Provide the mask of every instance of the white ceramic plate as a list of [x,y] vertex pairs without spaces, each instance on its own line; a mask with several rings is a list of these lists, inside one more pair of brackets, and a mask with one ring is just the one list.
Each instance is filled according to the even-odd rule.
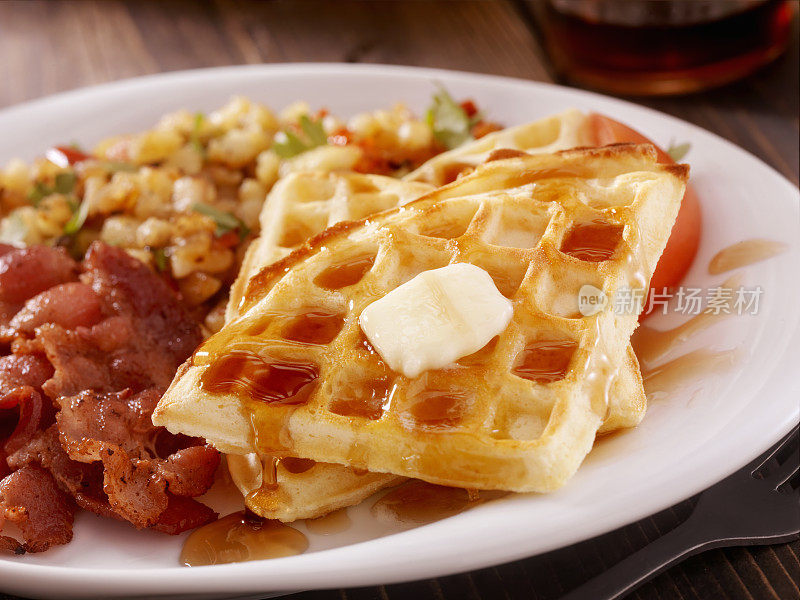
[[182,539],[141,531],[85,513],[78,515],[74,542],[42,554],[0,560],[0,591],[28,596],[63,598],[154,596],[233,597],[302,589],[381,584],[437,576],[484,567],[561,547],[614,529],[683,500],[733,472],[771,445],[799,419],[800,380],[796,375],[800,338],[797,307],[800,300],[798,190],[761,161],[717,136],[682,121],[632,104],[582,91],[538,83],[479,75],[401,67],[307,64],[224,68],[158,75],[75,91],[0,111],[0,163],[18,155],[29,160],[51,144],[77,140],[88,146],[105,136],[147,128],[161,115],[174,109],[211,110],[237,93],[278,108],[300,98],[344,116],[401,102],[421,112],[429,101],[435,80],[444,83],[456,98],[473,97],[491,118],[512,126],[572,107],[602,112],[628,123],[662,144],[691,141],[692,182],[701,197],[705,229],[700,252],[686,284],[711,288],[723,279],[707,275],[708,260],[717,250],[739,240],[756,237],[784,241],[791,247],[784,255],[744,269],[745,283],[763,287],[759,315],[728,318],[688,342],[673,355],[698,347],[741,349],[741,360],[730,372],[707,375],[652,406],[642,426],[605,443],[601,452],[591,455],[574,479],[556,494],[511,496],[428,526],[394,534],[371,519],[367,505],[349,510],[355,526],[336,536],[311,536],[311,548],[305,555],[268,561],[189,569],[177,566]]

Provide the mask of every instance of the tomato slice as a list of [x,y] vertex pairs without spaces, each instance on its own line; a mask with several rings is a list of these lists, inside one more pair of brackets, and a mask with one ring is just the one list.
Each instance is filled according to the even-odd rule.
[[[692,186],[687,186],[679,211],[664,252],[659,261],[650,282],[650,291],[660,292],[665,288],[677,286],[690,268],[698,249],[702,228],[702,223],[699,199]],[[657,150],[659,162],[671,165],[675,162],[667,153],[642,134],[618,121],[597,113],[590,113],[589,118],[589,125],[594,144],[598,146],[616,143],[646,143],[653,144]],[[648,313],[646,306],[642,318],[646,317]]]

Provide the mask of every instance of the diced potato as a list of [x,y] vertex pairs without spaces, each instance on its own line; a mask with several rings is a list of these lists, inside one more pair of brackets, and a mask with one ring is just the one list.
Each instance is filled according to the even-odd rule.
[[232,129],[220,137],[209,140],[207,156],[209,160],[218,162],[236,168],[240,168],[256,159],[258,154],[270,146],[271,138],[265,132],[256,128],[250,127],[246,129]]
[[137,246],[137,233],[140,223],[137,219],[125,216],[115,216],[106,218],[103,224],[100,235],[100,239],[108,244],[125,248],[133,248]]
[[187,212],[191,211],[193,206],[198,203],[207,203],[215,201],[215,194],[214,189],[207,180],[197,177],[182,177],[174,182],[172,197],[172,204],[175,211],[182,212]]
[[255,173],[256,177],[265,187],[268,191],[272,187],[279,177],[279,171],[281,160],[274,152],[269,150],[260,153],[257,158]]
[[160,130],[156,129],[138,135],[132,138],[128,146],[128,153],[130,160],[140,165],[158,162],[165,160],[182,146],[184,142],[183,137],[178,132],[169,130]]
[[172,236],[173,228],[168,221],[154,217],[150,217],[138,226],[136,232],[136,244],[141,247],[153,247],[157,248],[167,246],[170,242]]

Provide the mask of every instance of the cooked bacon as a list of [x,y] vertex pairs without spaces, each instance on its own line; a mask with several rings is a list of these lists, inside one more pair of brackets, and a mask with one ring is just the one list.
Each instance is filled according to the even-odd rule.
[[[215,519],[217,513],[190,498],[204,494],[212,484],[220,455],[201,440],[173,434],[152,424],[151,416],[157,402],[179,367],[201,340],[198,323],[183,311],[173,290],[150,269],[121,250],[95,242],[87,254],[77,283],[75,264],[59,251],[29,255],[13,248],[0,258],[24,276],[37,259],[45,270],[47,256],[51,262],[49,272],[56,273],[59,260],[65,259],[69,269],[61,269],[63,281],[56,277],[0,297],[1,309],[16,306],[16,315],[0,314],[0,342],[11,342],[12,355],[0,359],[0,474],[27,469],[46,474],[60,494],[67,494],[80,507],[107,517],[126,520],[135,525],[175,534]],[[45,525],[40,516],[30,513],[31,528]],[[0,538],[0,549],[11,545]]]
[[53,425],[45,431],[41,431],[24,446],[8,457],[8,463],[13,470],[28,465],[38,465],[50,472],[61,489],[72,496],[75,501],[80,507],[105,517],[121,519],[109,505],[103,487],[103,472],[102,463],[83,463],[71,460],[59,442],[59,434],[57,426]]
[[0,448],[0,479],[4,478],[7,475],[11,472],[11,470],[7,462],[7,454],[4,450]]
[[77,281],[58,285],[40,293],[27,301],[24,306],[10,321],[10,327],[19,334],[33,335],[36,327],[48,323],[57,324],[66,329],[74,329],[79,326],[90,327],[100,321],[102,316],[100,299],[90,287]]
[[96,242],[89,248],[84,262],[85,274],[84,278],[99,296],[109,302],[115,313],[123,315],[128,314],[135,316],[141,325],[138,333],[147,335],[148,340],[169,359],[165,369],[170,372],[166,385],[170,383],[177,368],[193,351],[202,340],[197,322],[189,318],[180,305],[176,293],[145,265],[118,248]]
[[171,535],[176,535],[188,530],[202,526],[217,519],[218,514],[205,505],[191,498],[170,495],[167,508],[152,529]]
[[41,552],[47,550],[50,546],[68,543],[72,538],[72,526],[74,514],[74,506],[58,488],[52,476],[43,469],[31,466],[25,466],[4,478],[0,483],[0,510],[5,518],[18,526],[25,542],[24,549],[30,552]]
[[[210,448],[196,447],[185,450],[165,460],[132,459],[119,447],[108,444],[104,448],[102,456],[104,468],[104,489],[111,505],[118,513],[137,527],[150,527],[162,522],[161,518],[170,503],[175,504],[175,497],[197,496],[206,492],[213,482],[213,477],[220,460],[218,452]],[[213,510],[203,510],[203,515],[217,517]],[[166,521],[171,521],[172,517],[168,516]]]
[[42,356],[31,354],[24,354],[20,355],[11,355],[0,357],[0,408],[11,408],[10,403],[4,403],[4,397],[17,388],[26,386],[39,388],[53,375],[53,369],[49,362]]
[[[0,554],[16,554],[14,555],[24,554],[25,550],[23,545],[13,538],[6,536],[0,535]],[[2,530],[2,523],[0,520],[0,530]]]
[[43,388],[50,397],[73,396],[87,389],[106,393],[120,391],[127,388],[137,391],[153,386],[165,389],[170,384],[177,368],[201,341],[199,326],[182,311],[174,292],[146,266],[119,249],[94,243],[87,254],[83,279],[103,301],[105,313],[113,315],[90,328],[79,327],[72,331],[56,325],[43,325],[36,333],[57,373]]
[[149,458],[155,456],[154,443],[159,430],[152,424],[151,417],[154,408],[161,396],[160,390],[154,388],[150,388],[134,395],[128,389],[121,392],[101,394],[90,391],[85,391],[74,397],[60,399],[61,410],[57,416],[62,445],[74,459],[83,461],[102,460],[100,451],[102,447],[91,449],[92,454],[86,454],[90,449],[79,450],[81,441],[88,439],[120,447],[130,456],[138,458]]
[[33,246],[26,248],[17,248],[0,255],[0,323],[5,324],[22,306],[25,301],[39,293],[55,285],[77,280],[78,266],[63,249],[44,246]]
[[110,504],[115,511],[138,528],[153,526],[167,507],[166,480],[158,475],[156,466],[153,461],[132,459],[121,448],[108,444],[102,450],[102,458],[104,469],[104,490],[108,496]]
[[213,483],[215,474],[220,462],[219,452],[208,446],[194,446],[179,451],[158,463],[158,472],[167,482],[168,488],[171,493],[180,496],[196,497],[206,492]]
[[45,401],[36,389],[27,386],[17,388],[12,392],[6,395],[4,401],[10,404],[13,402],[19,409],[17,424],[10,436],[4,443],[3,448],[4,454],[12,454],[27,444],[37,433],[40,429],[49,425],[53,419],[53,409],[49,401]]
[[[69,330],[57,325],[42,325],[37,331],[36,336],[55,370],[53,377],[42,386],[46,394],[53,398],[76,395],[87,389],[108,393],[127,388],[138,390],[151,386],[153,378],[163,379],[162,368],[156,364],[149,364],[148,359],[156,358],[146,352],[146,343],[138,340],[134,325],[128,317],[113,316],[92,327]],[[141,354],[137,349],[140,345],[144,349]]]

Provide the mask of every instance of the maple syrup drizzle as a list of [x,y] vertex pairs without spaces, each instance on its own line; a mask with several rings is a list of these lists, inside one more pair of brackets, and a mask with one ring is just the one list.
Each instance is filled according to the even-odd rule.
[[474,165],[466,163],[460,163],[459,162],[446,164],[440,171],[441,183],[444,185],[451,183],[457,180],[460,176],[469,174],[475,169]]
[[244,455],[226,455],[226,459],[229,473],[233,482],[242,493],[245,496],[260,488],[263,482],[263,460],[254,453]]
[[322,345],[329,344],[338,334],[344,324],[344,319],[342,315],[318,310],[312,310],[300,314],[293,318],[283,332],[283,337],[288,340],[305,344]]
[[319,373],[317,365],[309,362],[268,360],[249,350],[234,350],[227,354],[214,358],[209,366],[201,375],[201,385],[204,390],[213,393],[228,393],[243,394],[256,401],[293,405],[304,404],[315,388]]
[[738,360],[740,354],[737,350],[713,351],[703,349],[688,353],[664,364],[651,368],[643,368],[644,389],[649,400],[662,400],[669,394],[693,379],[712,373],[721,373],[731,368]]
[[508,148],[499,148],[491,151],[485,161],[487,163],[499,160],[521,157],[522,156],[530,156],[528,153],[520,150]]
[[301,474],[313,468],[316,464],[315,460],[293,457],[285,457],[280,459],[279,463],[287,472],[294,474]]
[[472,403],[471,393],[466,391],[427,389],[416,395],[414,403],[404,410],[401,417],[403,424],[412,429],[418,429],[431,431],[451,429],[459,424]]
[[506,273],[490,267],[491,268],[483,268],[488,272],[499,292],[506,298],[512,298],[520,286],[524,277],[524,271],[520,277],[515,276],[511,273]]
[[541,340],[529,343],[518,356],[516,363],[511,372],[515,375],[541,384],[553,383],[564,378],[568,370],[573,355],[577,347],[577,342],[570,340]]
[[677,327],[666,330],[658,330],[643,324],[634,332],[631,340],[638,359],[644,364],[650,364],[662,357],[674,348],[695,334],[707,329],[719,321],[732,315],[723,313],[716,314],[705,312],[693,317]]
[[305,523],[308,530],[311,533],[325,536],[338,534],[348,529],[352,523],[345,507],[314,519],[307,519]]
[[315,277],[314,284],[326,289],[335,290],[353,285],[361,280],[364,276],[373,266],[375,259],[375,255],[363,255],[346,262],[330,266]]
[[570,179],[574,178],[585,179],[592,176],[591,172],[585,167],[574,166],[572,167],[560,167],[531,170],[511,176],[506,184],[506,188],[512,188],[530,184],[549,179]]
[[357,417],[372,420],[380,419],[385,409],[389,404],[395,389],[394,383],[385,378],[362,381],[359,385],[353,385],[347,390],[343,391],[332,400],[329,406],[331,412],[342,416]]
[[[721,311],[717,314],[707,309],[705,311],[689,319],[680,325],[670,329],[659,330],[646,325],[640,325],[635,331],[631,339],[636,355],[640,362],[646,364],[651,364],[664,356],[678,345],[684,342],[694,335],[709,328],[718,322],[732,315]],[[733,290],[741,283],[741,279],[737,274],[722,283],[719,287],[725,290]]]
[[248,511],[241,511],[194,530],[185,541],[180,557],[181,565],[191,567],[233,563],[284,557],[301,554],[308,549],[308,541],[305,535],[293,528],[278,521],[261,519]]
[[416,526],[433,522],[456,515],[483,503],[508,495],[508,492],[492,491],[479,491],[441,486],[417,480],[412,480],[390,491],[374,503],[371,509],[372,515],[381,522],[397,525]]
[[788,244],[775,241],[760,239],[752,239],[739,242],[721,250],[711,260],[708,267],[709,274],[716,275],[766,260],[782,253],[788,249]]
[[613,256],[617,247],[622,239],[623,226],[616,224],[596,220],[589,223],[574,225],[567,233],[561,245],[561,252],[568,255],[584,261],[597,262],[608,260]]

